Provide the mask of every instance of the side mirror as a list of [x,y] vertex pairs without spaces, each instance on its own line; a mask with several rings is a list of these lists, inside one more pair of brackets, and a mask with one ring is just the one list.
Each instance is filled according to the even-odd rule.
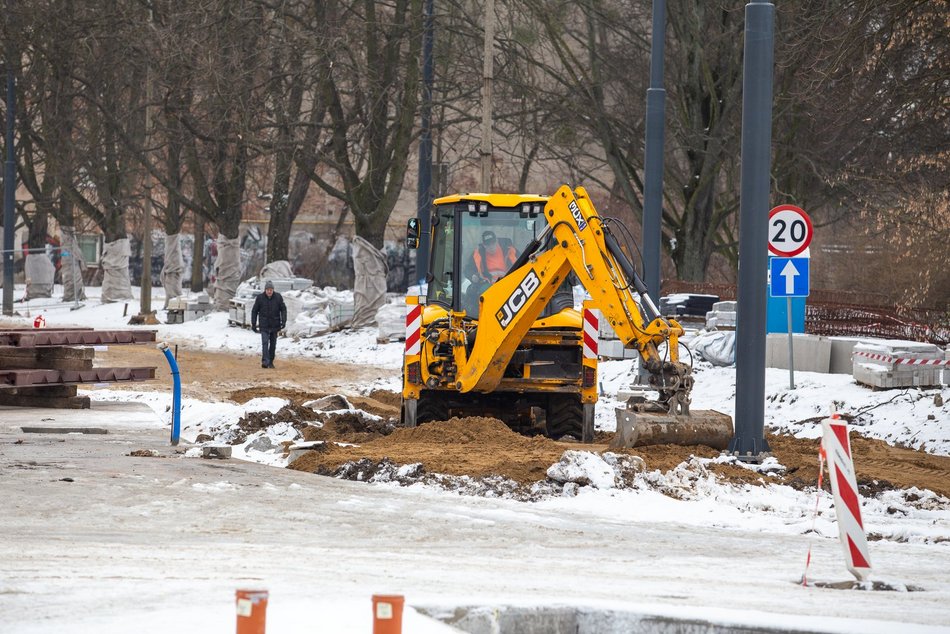
[[418,249],[420,238],[420,226],[418,218],[412,218],[408,221],[407,230],[407,234],[406,245],[408,249]]

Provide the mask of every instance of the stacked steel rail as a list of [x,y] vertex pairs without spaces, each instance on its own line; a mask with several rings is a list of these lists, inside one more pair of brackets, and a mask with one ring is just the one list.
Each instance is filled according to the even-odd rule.
[[156,341],[156,332],[143,330],[97,330],[86,328],[65,329],[0,329],[0,405],[66,408],[89,408],[90,398],[77,396],[77,385],[150,380],[155,378],[155,367],[96,367],[94,363],[95,346],[151,343]]

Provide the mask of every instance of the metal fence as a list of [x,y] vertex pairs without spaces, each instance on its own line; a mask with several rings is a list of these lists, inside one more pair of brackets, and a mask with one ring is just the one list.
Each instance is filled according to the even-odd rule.
[[[883,294],[864,292],[812,289],[806,304],[806,320],[805,329],[807,333],[828,336],[849,336],[909,340],[950,346],[950,310],[902,307],[896,306]],[[663,284],[663,294],[688,293],[715,295],[723,301],[735,300],[736,294],[736,285],[670,281]]]

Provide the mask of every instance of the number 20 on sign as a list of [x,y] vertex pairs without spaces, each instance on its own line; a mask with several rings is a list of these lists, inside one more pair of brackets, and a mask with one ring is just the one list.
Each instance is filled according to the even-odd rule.
[[770,211],[769,216],[768,234],[769,240],[768,247],[770,252],[776,256],[789,258],[797,256],[808,248],[813,236],[813,226],[807,213],[799,207],[785,204],[777,206]]

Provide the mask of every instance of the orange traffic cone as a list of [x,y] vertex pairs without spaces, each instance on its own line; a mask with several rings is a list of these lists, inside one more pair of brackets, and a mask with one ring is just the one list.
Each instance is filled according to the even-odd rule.
[[236,629],[237,634],[265,634],[266,622],[266,611],[268,600],[268,590],[236,590],[236,599],[237,622]]
[[402,617],[404,602],[404,597],[400,595],[372,595],[373,609],[373,634],[402,634]]

